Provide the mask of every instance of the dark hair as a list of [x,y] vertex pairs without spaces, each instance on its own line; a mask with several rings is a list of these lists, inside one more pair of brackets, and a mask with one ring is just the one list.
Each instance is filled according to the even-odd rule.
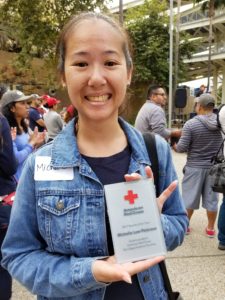
[[48,109],[53,108],[54,105],[49,106],[48,102],[47,104],[46,102],[43,106]]
[[2,132],[2,115],[0,111],[0,147],[2,152],[3,141]]
[[67,22],[62,31],[59,37],[56,50],[56,55],[58,59],[58,68],[57,68],[59,73],[62,74],[64,73],[64,67],[66,51],[66,42],[69,34],[71,30],[75,27],[81,22],[85,20],[90,20],[94,19],[98,20],[102,20],[106,22],[112,26],[122,37],[123,39],[123,43],[122,47],[126,61],[127,68],[129,71],[132,67],[132,60],[130,52],[131,47],[130,44],[129,38],[126,32],[122,26],[114,19],[107,15],[102,14],[100,13],[90,12],[86,12],[84,13],[80,13],[82,14],[72,16],[70,20]]
[[158,85],[150,85],[147,92],[147,99],[151,99],[149,98],[155,93],[156,93],[159,88],[163,88],[164,89],[162,86]]
[[[7,119],[10,126],[11,127],[16,127],[17,129],[17,133],[18,135],[22,134],[22,132],[19,125],[20,125],[20,124],[18,124],[14,114],[11,110],[12,107],[15,106],[15,103],[12,103],[2,108],[2,113],[6,118]],[[22,119],[21,123],[21,125],[23,129],[26,134],[28,131],[28,127],[25,121],[25,119]]]

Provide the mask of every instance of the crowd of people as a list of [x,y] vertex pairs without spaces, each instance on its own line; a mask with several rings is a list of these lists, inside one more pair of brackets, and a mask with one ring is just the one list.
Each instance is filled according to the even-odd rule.
[[[12,201],[9,205],[4,199],[8,199],[10,194],[14,199],[14,194],[20,178],[24,164],[30,154],[46,143],[54,139],[57,135],[75,114],[75,110],[70,105],[65,108],[65,113],[61,116],[56,111],[57,105],[61,101],[47,95],[40,96],[36,94],[25,96],[20,90],[7,90],[6,86],[1,85],[0,106],[1,110],[0,115],[0,248],[2,244],[7,231],[10,218],[11,208]],[[6,300],[11,298],[11,289],[12,281],[8,271],[0,266],[0,300]],[[68,110],[70,114],[68,118],[67,114]],[[0,251],[0,259],[2,255]]]
[[[131,300],[168,300],[168,293],[159,264],[165,257],[160,256],[145,260],[121,264],[116,261],[104,193],[104,185],[153,177],[150,158],[142,134],[147,131],[155,132],[156,148],[158,154],[159,188],[160,195],[157,199],[166,248],[169,252],[181,245],[186,234],[191,234],[190,220],[194,210],[199,208],[200,196],[207,213],[208,223],[205,229],[206,234],[210,237],[216,236],[215,226],[218,202],[218,195],[211,190],[208,175],[211,159],[222,143],[222,136],[216,122],[216,116],[213,112],[215,101],[211,95],[203,93],[196,100],[196,117],[186,122],[182,130],[167,129],[164,108],[166,101],[166,90],[158,85],[151,85],[148,90],[146,102],[138,113],[134,127],[119,116],[120,109],[124,102],[127,87],[132,79],[133,66],[128,35],[124,29],[112,18],[99,13],[84,13],[72,17],[64,27],[59,37],[57,48],[59,75],[70,97],[71,105],[59,112],[60,100],[46,95],[25,95],[19,90],[4,91],[1,96],[0,133],[0,232],[0,241],[3,246],[1,252],[2,265],[0,269],[0,290],[6,291],[0,296],[0,300],[8,300],[11,296],[11,275],[41,299],[118,300],[124,299],[124,295]],[[187,162],[185,167],[181,194],[177,182],[177,178],[168,141],[172,137],[179,138],[179,142],[173,145],[173,149],[178,152],[187,152]],[[224,218],[224,200],[220,210],[219,225],[219,250],[225,250]],[[12,208],[3,204],[5,197],[16,191],[15,198]],[[44,168],[37,168],[38,161]]]

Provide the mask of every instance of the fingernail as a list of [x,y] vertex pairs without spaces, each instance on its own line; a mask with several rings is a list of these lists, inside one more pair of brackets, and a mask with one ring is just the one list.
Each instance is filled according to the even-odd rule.
[[124,279],[124,281],[130,284],[132,284],[132,281],[130,276],[129,275],[125,275],[123,279]]

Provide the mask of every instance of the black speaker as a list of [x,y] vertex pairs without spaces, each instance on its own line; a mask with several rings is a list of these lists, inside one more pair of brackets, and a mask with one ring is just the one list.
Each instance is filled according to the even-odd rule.
[[49,91],[49,95],[53,97],[56,95],[56,89],[54,88],[50,88]]
[[185,88],[177,88],[175,94],[175,107],[178,108],[184,108],[186,106],[187,102],[187,89]]

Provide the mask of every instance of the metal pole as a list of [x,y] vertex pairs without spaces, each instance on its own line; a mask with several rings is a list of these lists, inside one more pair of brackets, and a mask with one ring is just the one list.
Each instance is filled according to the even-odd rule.
[[173,85],[173,0],[170,0],[170,28],[169,32],[170,36],[170,42],[169,61],[169,91],[168,108],[168,127],[171,128],[172,120],[172,111]]
[[119,0],[119,20],[121,25],[123,25],[123,0]]

